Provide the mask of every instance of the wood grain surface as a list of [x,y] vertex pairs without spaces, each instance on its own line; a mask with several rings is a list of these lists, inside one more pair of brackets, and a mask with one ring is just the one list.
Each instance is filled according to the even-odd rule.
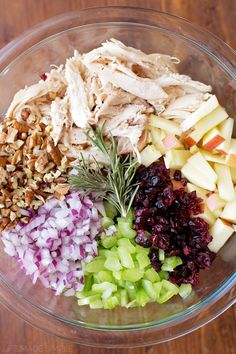
[[[199,24],[215,33],[236,50],[236,0],[135,0],[48,0],[0,0],[0,48],[34,24],[55,15],[70,11],[88,7],[112,5],[126,5],[157,9],[184,17]],[[48,335],[43,332],[28,325],[0,305],[0,354],[10,353],[35,354],[39,353],[44,354],[77,354],[106,354],[110,353],[115,354],[168,354],[236,354],[236,309],[232,307],[217,319],[195,332],[173,341],[153,347],[126,350],[120,349],[97,349],[79,346]]]

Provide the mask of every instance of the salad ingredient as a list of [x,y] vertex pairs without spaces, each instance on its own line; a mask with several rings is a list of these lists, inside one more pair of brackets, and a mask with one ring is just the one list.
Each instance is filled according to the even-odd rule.
[[[186,180],[182,179],[180,171],[175,172],[174,177],[178,181],[182,182],[182,187],[174,190],[169,170],[165,166],[162,160],[151,165],[147,168],[140,166],[135,177],[140,186],[134,201],[135,218],[134,227],[139,235],[143,236],[144,232],[149,234],[149,239],[152,245],[149,255],[152,266],[157,272],[161,270],[166,270],[170,272],[170,280],[175,283],[179,284],[184,283],[197,284],[199,280],[199,270],[203,268],[209,268],[215,256],[208,248],[208,244],[212,239],[209,232],[209,224],[201,218],[195,216],[202,213],[202,199],[198,198],[195,191],[189,193],[185,191]],[[160,263],[159,248],[165,252],[164,264]],[[138,235],[134,241],[139,242]]]
[[211,151],[215,149],[225,141],[225,140],[221,134],[219,129],[218,128],[214,128],[211,130],[204,136],[202,144],[203,149],[205,149]]
[[236,199],[233,200],[228,202],[225,206],[223,211],[220,215],[221,218],[235,224],[236,222]]
[[[110,146],[105,141],[102,134],[102,130],[98,129],[93,133],[93,137],[88,131],[87,135],[93,144],[95,146],[105,155],[109,158],[110,166],[105,166],[101,169],[94,156],[94,162],[97,168],[93,170],[89,166],[82,157],[82,162],[77,168],[77,174],[70,177],[69,183],[78,190],[85,190],[87,193],[92,192],[96,192],[98,196],[106,200],[116,208],[123,217],[127,216],[132,204],[133,200],[138,189],[138,185],[133,183],[133,179],[139,162],[130,155],[128,155],[124,158],[118,155],[117,148],[117,144],[112,136]],[[131,192],[132,194],[130,199]]]
[[216,150],[220,153],[224,154],[228,154],[230,148],[231,138],[233,133],[234,119],[232,118],[227,118],[220,126],[220,132],[222,136],[225,140],[223,143],[218,146]]
[[80,192],[72,192],[66,196],[65,200],[59,200],[52,198],[39,208],[37,212],[32,213],[28,212],[29,220],[28,224],[18,223],[14,230],[7,231],[0,235],[5,246],[5,250],[10,256],[14,256],[25,273],[31,276],[33,284],[39,279],[45,287],[53,289],[57,296],[63,292],[67,295],[74,295],[75,291],[82,290],[84,285],[84,273],[82,269],[82,262],[87,263],[97,256],[97,243],[95,239],[100,229],[100,223],[97,210],[94,205],[91,199]]
[[[158,273],[152,269],[148,255],[149,250],[136,245],[134,239],[135,233],[130,238],[129,233],[132,228],[132,214],[127,218],[119,218],[121,223],[127,226],[127,233],[123,229],[123,236],[119,231],[119,224],[115,225],[117,229],[117,233],[113,236],[106,236],[102,238],[98,250],[98,257],[85,265],[85,285],[83,290],[76,292],[79,305],[88,305],[92,308],[98,308],[111,309],[117,306],[121,306],[125,307],[144,306],[150,301],[156,301],[159,303],[163,303],[179,293],[179,287],[168,281],[168,272],[163,270]],[[161,267],[172,271],[183,261],[178,257],[171,257],[163,260]],[[191,292],[189,286],[185,291],[182,287],[182,297],[187,296]],[[108,241],[112,239],[112,243]]]
[[154,145],[147,145],[142,151],[140,154],[141,163],[145,166],[147,167],[151,164],[159,159],[162,155],[156,148]]
[[215,163],[214,166],[218,179],[217,180],[217,185],[219,193],[220,198],[221,198],[226,201],[230,201],[234,199],[235,197],[235,192],[234,187],[231,176],[230,169],[228,166]]
[[211,227],[210,232],[212,236],[212,240],[209,244],[208,246],[211,251],[217,253],[223,246],[234,232],[235,231],[232,225],[219,218],[218,218],[213,226]]

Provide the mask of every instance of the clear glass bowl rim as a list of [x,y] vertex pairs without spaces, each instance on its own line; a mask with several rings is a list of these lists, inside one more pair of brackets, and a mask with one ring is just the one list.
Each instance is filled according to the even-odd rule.
[[[159,11],[144,8],[116,6],[108,6],[106,7],[94,7],[71,12],[48,19],[31,28],[16,38],[4,47],[0,49],[0,76],[5,75],[11,66],[15,64],[22,57],[52,38],[66,32],[70,31],[73,27],[48,36],[43,33],[53,25],[63,25],[67,19],[77,17],[82,13],[96,14],[97,10],[104,12],[108,10],[111,12],[118,10],[128,13],[136,12],[132,14],[134,18],[139,13],[156,14],[168,17],[189,25],[205,34],[219,43],[227,52],[228,58],[221,59],[220,55],[216,55],[214,47],[210,48],[196,40],[167,29],[165,31],[191,42],[202,49],[206,53],[214,58],[231,76],[236,81],[236,72],[235,67],[231,63],[236,64],[236,52],[222,40],[215,35],[199,26],[191,23],[183,18]],[[44,314],[65,323],[79,327],[95,330],[118,331],[126,331],[141,330],[151,328],[155,328],[159,330],[169,325],[173,326],[189,319],[197,315],[200,311],[208,309],[232,290],[236,284],[236,271],[211,294],[198,303],[179,313],[159,322],[144,323],[144,325],[122,326],[118,327],[112,326],[101,326],[77,321],[69,320],[54,314],[41,306],[35,304],[26,298],[10,285],[4,277],[0,274],[0,283],[13,294],[19,297],[28,303],[34,308]],[[235,303],[235,299],[231,299],[223,305],[221,309],[210,315],[200,323],[194,326],[180,335],[185,334],[194,330],[214,319],[228,308]],[[128,24],[141,25],[145,27],[155,27],[164,30],[157,25],[140,22],[128,22]],[[94,22],[89,24],[75,26],[77,27],[102,25],[104,22],[98,23]],[[46,37],[38,41],[38,36]],[[125,20],[119,23],[127,23]],[[118,21],[110,21],[113,23]],[[17,58],[12,59],[13,56]]]

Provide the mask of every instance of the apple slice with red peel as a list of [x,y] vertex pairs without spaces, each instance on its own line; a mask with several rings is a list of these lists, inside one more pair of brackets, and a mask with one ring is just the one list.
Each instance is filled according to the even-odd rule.
[[235,192],[230,171],[230,169],[228,166],[216,163],[215,162],[214,167],[214,168],[218,178],[217,181],[218,190],[220,198],[226,201],[230,201],[234,199],[235,197]]
[[183,146],[179,141],[174,134],[169,134],[163,139],[162,140],[162,141],[166,149],[166,151],[167,151],[174,148],[176,149],[181,148],[183,148]]
[[214,95],[212,95],[208,100],[203,102],[197,110],[190,114],[190,116],[181,123],[181,127],[182,131],[186,131],[193,127],[196,123],[206,116],[214,110],[219,106],[219,103],[216,96]]
[[226,157],[226,164],[231,167],[236,167],[236,139],[231,139],[230,145],[229,152]]
[[182,132],[182,131],[179,124],[171,120],[166,119],[162,117],[151,114],[149,117],[149,125],[152,127],[154,127],[162,129],[166,132],[172,134],[180,136]]
[[219,106],[205,117],[200,120],[194,127],[193,133],[192,131],[189,136],[188,136],[184,139],[186,143],[190,147],[197,144],[208,131],[215,127],[222,122],[229,116],[223,107]]
[[211,151],[215,149],[218,146],[225,141],[224,137],[221,136],[218,128],[214,128],[208,132],[203,138],[203,140],[202,145],[203,149]]
[[234,232],[234,229],[231,224],[230,224],[219,218],[218,218],[214,224],[210,229],[210,233],[213,237],[212,241],[208,244],[208,248],[213,252],[217,253],[224,245]]
[[229,202],[226,204],[224,209],[220,217],[223,219],[228,221],[232,223],[236,223],[236,199],[233,199],[235,200]]
[[226,154],[229,152],[231,140],[232,134],[233,132],[234,120],[233,118],[229,118],[224,121],[224,122],[220,124],[219,128],[222,136],[224,137],[225,141],[217,147],[217,151],[222,154]]

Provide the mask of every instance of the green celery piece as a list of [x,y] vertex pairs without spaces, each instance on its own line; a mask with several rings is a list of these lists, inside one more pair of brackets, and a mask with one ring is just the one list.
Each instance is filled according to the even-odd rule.
[[126,290],[125,289],[121,289],[123,290],[120,290],[120,299],[121,297],[120,303],[122,307],[126,307],[128,303],[128,294]]
[[89,305],[90,301],[90,297],[83,297],[85,298],[78,299],[77,302],[79,306],[88,305]]
[[136,302],[137,306],[139,306],[143,307],[150,301],[150,297],[149,297],[144,289],[139,289],[141,290],[138,290],[136,298]]
[[104,283],[97,284],[93,284],[92,286],[92,290],[93,292],[102,293],[102,299],[106,299],[110,297],[113,292],[117,291],[117,286],[115,284],[107,282],[102,282]]
[[130,224],[126,219],[122,218],[118,218],[118,223],[117,230],[123,237],[127,238],[132,239],[136,236],[137,232],[134,230],[132,228]]
[[162,286],[161,290],[160,295],[157,299],[157,301],[160,305],[161,304],[167,301],[175,295],[177,295],[179,292],[179,288],[175,285],[167,280],[162,280]]
[[169,275],[167,271],[162,271],[164,270],[160,271],[159,270],[158,274],[160,278],[160,280],[168,280],[169,279]]
[[115,254],[113,255],[109,255],[106,260],[104,264],[104,267],[109,270],[114,271],[118,271],[122,269],[122,268],[121,264],[117,256]]
[[99,272],[96,275],[96,277],[99,283],[105,282],[106,281],[112,283],[114,282],[114,279],[111,272],[106,270],[103,270]]
[[130,268],[134,268],[134,263],[132,258],[129,252],[125,247],[119,246],[118,248],[118,252],[119,258],[123,267]]
[[131,301],[136,299],[137,291],[137,289],[134,283],[127,281],[125,283],[125,289],[127,290],[129,298],[131,299]]
[[150,248],[145,248],[138,245],[135,245],[136,251],[136,253],[144,253],[148,255],[150,250]]
[[146,280],[148,279],[144,279],[143,278],[142,283],[143,288],[149,297],[154,300],[156,299],[156,293],[151,282],[152,281]]
[[[104,247],[99,246],[98,249],[99,258],[100,257],[105,257],[106,255],[106,253],[107,249],[102,248]],[[98,258],[97,256],[96,259]]]
[[105,229],[109,228],[111,225],[114,225],[114,221],[110,218],[106,216],[102,218],[101,221],[102,227]]
[[157,282],[153,284],[153,287],[156,294],[156,299],[159,299],[160,298],[160,294],[162,289],[162,282]]
[[120,280],[116,280],[118,281],[116,282],[119,287],[121,288],[125,288],[126,284],[125,280],[121,279]]
[[103,257],[96,257],[95,259],[85,265],[85,271],[89,273],[96,273],[104,269],[105,258]]
[[160,268],[164,271],[168,271],[170,272],[174,270],[175,268],[183,263],[181,258],[176,256],[171,257],[165,258],[163,265],[162,263],[162,268]]
[[117,237],[114,235],[110,236],[104,236],[106,237],[102,238],[101,243],[103,247],[107,249],[111,248],[116,245],[117,241]]
[[104,201],[104,206],[107,217],[111,218],[112,220],[116,217],[118,213],[116,208],[113,205],[106,201]]
[[136,282],[142,278],[143,276],[143,271],[139,269],[125,269],[124,271],[123,269],[122,275],[122,279],[128,281],[132,282]]
[[110,297],[105,300],[103,300],[103,303],[104,309],[112,309],[119,305],[120,305],[120,304],[119,300],[117,296],[112,296]]
[[89,305],[91,309],[97,309],[105,307],[103,305],[103,303],[99,295],[95,295],[90,297]]
[[186,299],[192,292],[192,285],[190,284],[181,284],[179,288],[179,295],[184,299]]
[[117,281],[118,279],[118,281],[122,279],[122,272],[120,271],[115,271],[113,272],[113,276]]
[[145,271],[144,276],[144,278],[152,282],[152,283],[157,282],[161,281],[160,280],[160,277],[158,273],[152,268],[149,268],[149,269]]
[[137,306],[136,299],[133,300],[127,304],[126,308],[130,308],[135,307]]
[[164,250],[160,249],[159,250],[159,259],[160,261],[164,261],[165,259],[165,254]]
[[117,242],[119,246],[125,247],[129,252],[130,253],[135,253],[136,251],[135,246],[131,243],[129,239],[125,238],[120,238]]
[[136,258],[138,262],[140,270],[141,269],[143,269],[149,265],[150,265],[150,260],[148,256],[144,253],[138,253],[137,255],[136,253]]
[[132,209],[130,209],[128,213],[124,219],[129,223],[131,227],[132,227],[134,219],[134,213]]
[[89,274],[85,276],[84,286],[83,291],[86,292],[90,290],[91,290],[91,289],[93,282],[93,275],[91,274]]
[[113,257],[111,256],[117,256],[117,247],[115,251],[113,248],[113,247],[110,249],[106,249],[104,252],[106,258],[108,258],[109,256]]

